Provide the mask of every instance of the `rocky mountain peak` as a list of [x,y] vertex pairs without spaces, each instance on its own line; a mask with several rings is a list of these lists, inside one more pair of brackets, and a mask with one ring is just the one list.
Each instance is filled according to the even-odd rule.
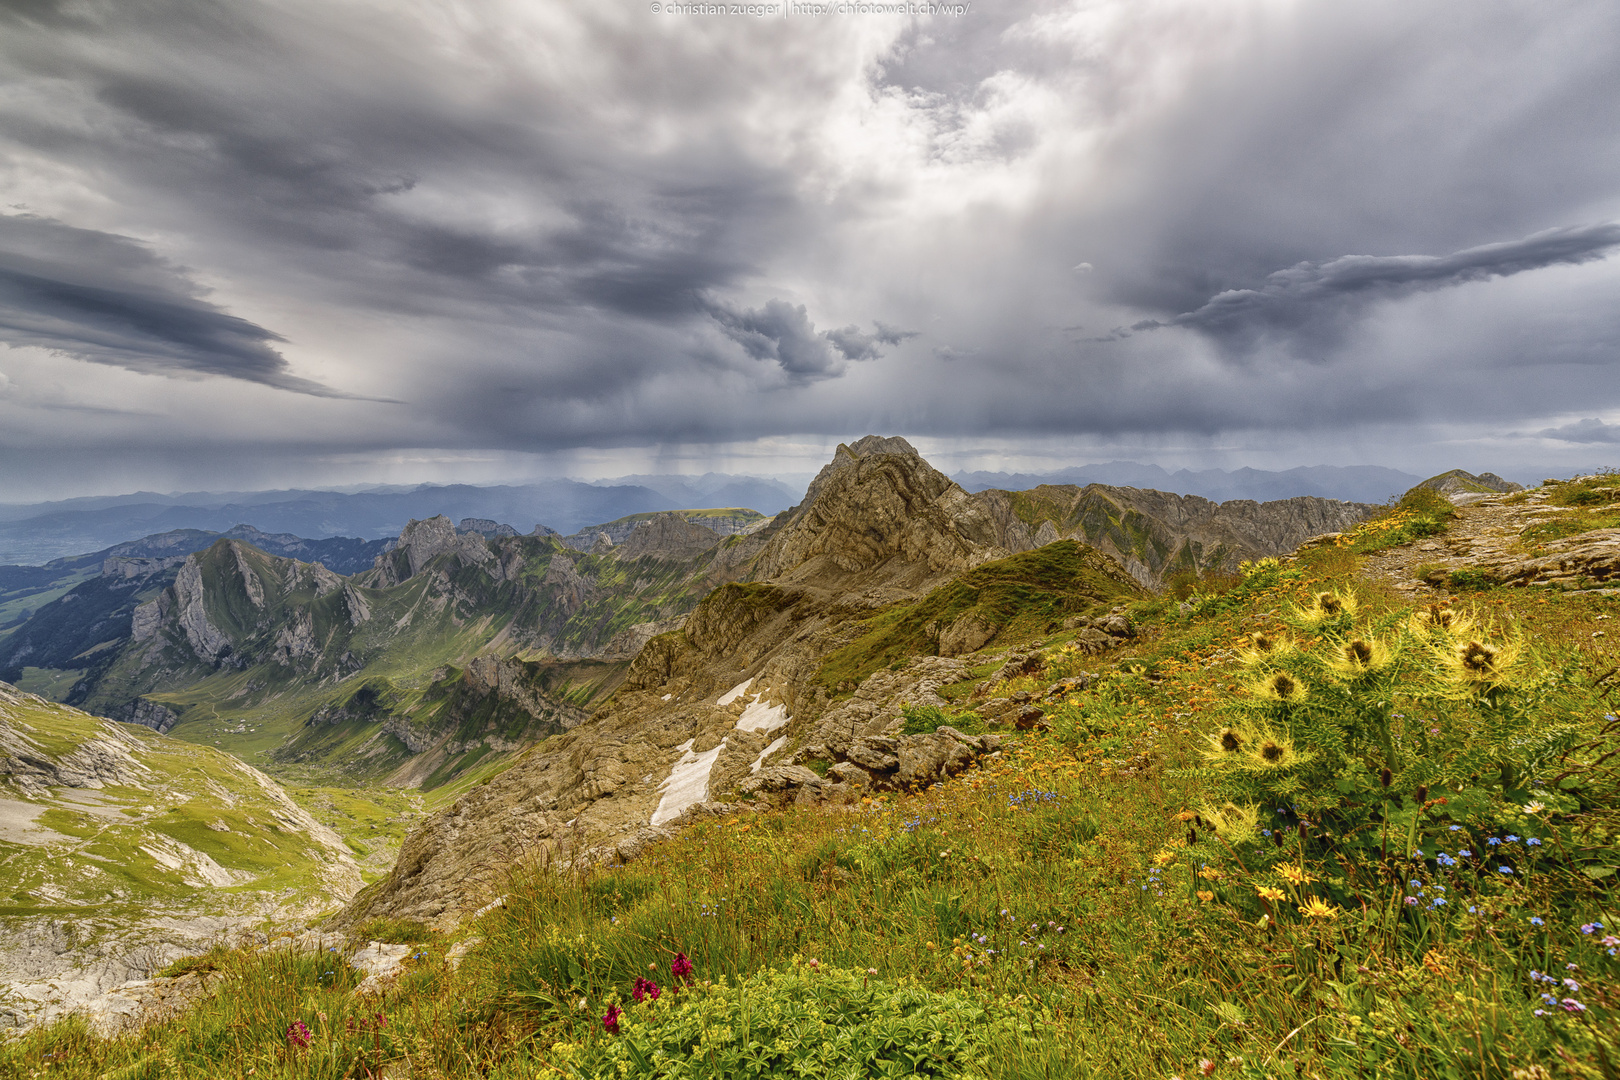
[[868,436],[851,445],[840,445],[833,459],[810,485],[805,500],[764,548],[756,565],[756,577],[768,580],[786,575],[806,579],[863,573],[893,561],[910,567],[901,577],[922,579],[966,570],[988,559],[1006,556],[993,520],[971,496],[928,463],[903,439]]
[[483,536],[477,531],[461,532],[445,514],[422,520],[411,520],[402,531],[395,547],[377,557],[374,566],[382,574],[382,584],[396,584],[415,576],[434,558],[449,553],[457,555],[463,562],[476,565],[488,564],[494,558]]
[[1479,495],[1510,492],[1522,490],[1522,485],[1507,480],[1491,472],[1472,474],[1460,469],[1455,469],[1429,478],[1415,486],[1436,491],[1450,498],[1457,495]]
[[914,457],[921,461],[921,456],[905,438],[868,435],[858,440],[852,445],[840,443],[831,461],[821,469],[809,486],[801,506],[807,506],[814,502],[829,477],[873,454],[890,454]]

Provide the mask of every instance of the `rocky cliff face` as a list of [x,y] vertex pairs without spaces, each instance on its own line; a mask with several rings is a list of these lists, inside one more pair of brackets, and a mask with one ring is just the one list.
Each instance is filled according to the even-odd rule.
[[640,558],[649,555],[660,558],[680,560],[694,558],[718,546],[721,536],[712,529],[690,522],[678,514],[672,512],[653,516],[637,524],[621,542],[617,542],[612,553],[614,558],[621,560]]

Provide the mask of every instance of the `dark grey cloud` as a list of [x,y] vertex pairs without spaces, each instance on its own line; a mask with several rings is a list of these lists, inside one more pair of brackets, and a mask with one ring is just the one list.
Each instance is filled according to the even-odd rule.
[[1258,289],[1230,289],[1216,294],[1200,307],[1166,320],[1144,320],[1129,327],[1133,332],[1176,326],[1198,330],[1237,347],[1252,347],[1257,338],[1280,334],[1319,339],[1342,331],[1346,320],[1363,311],[1368,303],[1458,286],[1560,265],[1577,265],[1602,259],[1620,247],[1620,222],[1546,229],[1523,239],[1482,244],[1444,256],[1342,256],[1323,263],[1302,262],[1270,274]]
[[1537,433],[1543,437],[1571,443],[1585,444],[1620,443],[1620,424],[1607,424],[1597,418],[1587,418],[1582,420],[1554,428],[1544,429]]
[[897,346],[909,339],[920,336],[919,332],[903,330],[889,325],[880,320],[874,322],[874,331],[870,334],[862,332],[858,326],[853,324],[826,332],[825,337],[848,360],[872,360],[881,358],[884,354],[876,346],[881,345]]
[[725,336],[739,345],[753,359],[775,361],[792,382],[801,384],[842,376],[849,361],[872,361],[884,356],[878,344],[897,345],[916,334],[879,323],[874,333],[868,334],[853,325],[817,333],[805,306],[774,298],[757,308],[740,308],[711,301],[707,312]]
[[[95,125],[26,108],[6,118],[18,144],[89,168],[115,160],[120,178],[159,197],[182,190],[184,205],[170,209],[188,230],[205,230],[216,243],[257,247],[269,267],[324,276],[327,296],[403,314],[465,314],[467,305],[540,315],[594,308],[633,318],[691,318],[703,290],[730,286],[756,265],[766,234],[779,227],[789,182],[724,142],[626,151],[604,143],[568,92],[533,81],[513,56],[503,57],[511,92],[474,104],[432,91],[423,69],[437,43],[405,18],[378,27],[368,15],[341,6],[286,19],[266,5],[155,1],[138,8],[91,8],[69,34],[41,22],[53,5],[11,14],[19,45],[8,58],[28,76],[64,80],[78,89]],[[459,209],[468,194],[518,210],[518,225]]]
[[273,343],[286,341],[281,335],[233,315],[202,298],[203,291],[182,272],[130,238],[76,228],[32,215],[0,215],[0,340],[10,345],[43,347],[89,361],[158,373],[225,376],[307,394],[329,395],[334,392],[313,381],[294,376]]

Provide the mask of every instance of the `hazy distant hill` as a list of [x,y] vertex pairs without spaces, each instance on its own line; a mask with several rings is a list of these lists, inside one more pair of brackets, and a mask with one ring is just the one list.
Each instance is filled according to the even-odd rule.
[[373,539],[396,537],[408,522],[442,514],[454,520],[477,518],[509,523],[526,532],[539,522],[563,533],[632,513],[680,508],[685,505],[642,486],[599,486],[569,481],[550,481],[518,487],[422,486],[402,491],[376,491],[351,494],[309,491],[240,494],[222,505],[200,498],[180,502],[131,495],[109,500],[74,500],[70,503],[29,508],[8,507],[0,524],[0,563],[41,563],[56,558],[102,548],[145,535],[185,528],[223,532],[245,520],[267,533],[313,538],[345,536]]
[[1300,467],[1284,471],[1268,471],[1245,468],[1232,471],[1217,469],[1168,471],[1159,466],[1120,461],[1072,467],[1048,473],[959,472],[951,478],[971,493],[988,489],[1025,490],[1041,485],[1076,485],[1098,484],[1133,487],[1197,496],[1219,502],[1234,499],[1251,499],[1263,502],[1307,495],[1353,502],[1382,503],[1414,486],[1422,477],[1397,470],[1370,466],[1326,466]]

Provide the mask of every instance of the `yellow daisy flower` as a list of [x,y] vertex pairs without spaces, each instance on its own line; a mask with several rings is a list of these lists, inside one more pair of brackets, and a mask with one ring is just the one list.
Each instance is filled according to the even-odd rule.
[[1336,920],[1340,913],[1340,909],[1323,901],[1316,897],[1311,897],[1304,903],[1298,906],[1301,914],[1308,918],[1323,920]]
[[1314,881],[1314,877],[1307,871],[1292,864],[1280,864],[1275,867],[1280,876],[1294,885],[1299,886]]

